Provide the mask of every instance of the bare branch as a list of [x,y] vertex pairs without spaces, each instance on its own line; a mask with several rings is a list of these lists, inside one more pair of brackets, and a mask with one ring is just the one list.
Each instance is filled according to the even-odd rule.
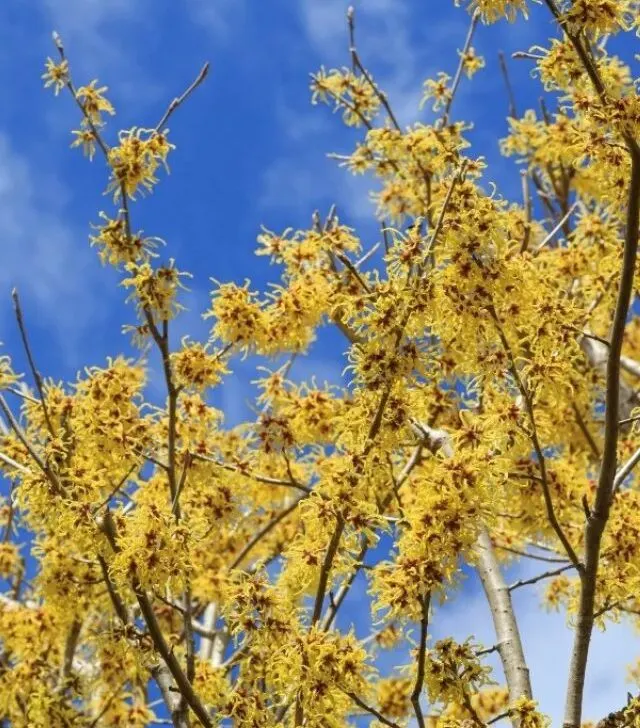
[[297,509],[299,503],[307,496],[302,496],[297,499],[289,506],[282,511],[274,518],[250,540],[245,547],[229,567],[229,571],[239,567],[246,557],[261,540],[283,520]]
[[640,150],[635,143],[629,145],[631,160],[631,178],[629,186],[624,249],[620,282],[610,337],[610,344],[606,367],[605,423],[603,454],[594,503],[585,528],[585,572],[581,576],[581,591],[570,666],[564,722],[565,728],[577,728],[581,725],[584,684],[589,648],[594,621],[593,616],[602,537],[607,523],[616,480],[617,453],[620,413],[620,395],[621,373],[620,358],[626,322],[632,294],[639,235],[640,215]]
[[48,412],[42,379],[36,365],[28,339],[17,288],[12,289],[12,297],[14,305],[14,310],[23,345],[34,381],[40,397],[40,401],[46,426],[52,437],[55,437],[55,432]]
[[614,496],[617,493],[626,478],[640,461],[640,448],[634,452],[634,453],[618,470],[615,475],[612,491]]
[[388,719],[377,710],[367,704],[355,694],[351,692],[346,692],[346,694],[364,711],[372,715],[381,723],[392,728],[401,728],[398,724]]
[[443,113],[441,124],[444,128],[448,122],[452,104],[460,83],[464,69],[464,58],[471,46],[472,39],[480,17],[480,12],[478,8],[472,14],[470,25],[461,54],[458,66],[453,80],[450,94]]
[[511,118],[517,118],[517,106],[513,89],[510,80],[508,69],[503,51],[499,51],[499,60],[501,71],[505,84],[509,101],[509,108],[508,113]]
[[316,594],[311,625],[315,625],[321,617],[324,600],[331,570],[340,542],[345,527],[345,523],[342,517],[338,515],[335,529],[328,544],[321,570]]
[[556,576],[568,570],[576,568],[573,564],[568,564],[557,569],[548,571],[537,575],[537,576],[527,579],[519,580],[507,587],[510,592],[523,586],[535,584],[542,580]]
[[203,66],[196,78],[180,97],[174,98],[169,105],[163,116],[157,124],[155,128],[157,132],[160,132],[172,114],[195,90],[205,79],[208,74],[210,65],[207,61]]

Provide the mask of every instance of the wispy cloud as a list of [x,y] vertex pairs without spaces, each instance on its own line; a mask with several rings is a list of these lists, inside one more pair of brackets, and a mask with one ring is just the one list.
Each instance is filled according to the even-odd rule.
[[[95,256],[89,248],[85,231],[79,231],[64,222],[66,202],[64,190],[48,181],[29,160],[13,149],[9,137],[0,130],[0,239],[2,243],[2,264],[0,268],[0,295],[5,301],[4,311],[10,310],[9,295],[12,287],[17,286],[29,307],[36,310],[40,322],[55,326],[56,332],[72,346],[74,342],[78,343],[86,326],[92,321],[100,321],[99,302],[105,300],[107,293],[101,278],[96,275],[97,267]],[[7,316],[0,316],[0,330],[6,326]]]
[[141,51],[148,39],[159,32],[154,13],[154,4],[149,0],[112,0],[108,3],[101,0],[44,0],[43,6],[48,24],[60,35],[70,56],[77,83],[85,83],[98,76],[112,86],[109,91],[119,100],[126,102],[135,101],[137,106],[156,102],[163,95],[163,87],[144,65],[145,53]]
[[203,26],[219,41],[223,41],[229,38],[231,29],[236,21],[244,17],[246,9],[246,4],[244,0],[217,0],[213,2],[209,0],[187,0],[186,7],[193,21]]

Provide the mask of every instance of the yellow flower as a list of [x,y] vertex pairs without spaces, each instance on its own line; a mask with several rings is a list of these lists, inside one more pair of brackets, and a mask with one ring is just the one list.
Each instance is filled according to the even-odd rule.
[[84,155],[89,157],[89,160],[92,160],[94,156],[96,147],[96,140],[94,132],[89,128],[82,128],[79,130],[75,130],[71,132],[77,137],[70,145],[72,148],[82,146],[82,148]]
[[41,76],[45,82],[44,86],[46,87],[53,86],[55,95],[58,95],[59,91],[66,86],[69,81],[69,65],[67,60],[62,60],[57,64],[49,57],[46,62],[46,72]]
[[88,86],[83,86],[77,89],[76,96],[80,102],[86,114],[93,123],[97,125],[101,123],[101,115],[103,112],[114,116],[115,111],[112,105],[104,95],[107,90],[106,86],[96,88],[97,80],[92,80]]
[[462,60],[462,67],[468,78],[471,78],[476,72],[485,67],[485,62],[483,57],[477,55],[474,48],[470,47],[465,53],[459,51],[459,54]]

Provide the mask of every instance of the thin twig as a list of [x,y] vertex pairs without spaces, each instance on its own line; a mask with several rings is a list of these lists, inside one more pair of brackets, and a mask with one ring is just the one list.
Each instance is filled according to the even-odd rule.
[[538,436],[536,420],[531,396],[520,375],[513,356],[510,346],[494,308],[490,306],[489,312],[494,322],[501,342],[509,363],[509,369],[523,399],[531,428],[530,436],[537,458],[537,462],[542,480],[542,490],[549,522],[566,551],[569,558],[579,572],[583,572],[584,568],[556,516],[549,485],[546,467],[546,460]]
[[495,543],[494,547],[500,550],[508,551],[517,555],[531,559],[548,563],[566,563],[567,559],[547,557],[534,554],[501,544]]
[[446,126],[448,122],[452,104],[462,78],[464,67],[464,59],[470,48],[474,33],[480,18],[480,11],[477,7],[472,15],[470,24],[458,65],[452,84],[451,91],[444,110],[441,123],[442,127]]
[[331,570],[340,542],[346,524],[342,517],[338,516],[335,529],[328,544],[321,570],[315,600],[311,624],[315,625],[320,619],[327,587]]
[[157,124],[155,128],[157,132],[160,132],[162,128],[166,123],[175,110],[176,110],[205,79],[208,73],[210,65],[209,62],[205,62],[197,77],[181,96],[173,99],[169,105],[163,116]]
[[508,69],[504,55],[504,54],[501,50],[498,55],[501,71],[507,92],[509,103],[509,110],[508,112],[510,117],[515,119],[517,116],[517,107],[513,90],[510,80]]
[[274,518],[250,540],[245,547],[229,567],[229,571],[238,567],[246,557],[260,541],[284,519],[296,510],[302,500],[308,496],[304,495],[297,499],[288,507],[282,511]]
[[640,447],[633,454],[617,471],[614,478],[612,491],[614,496],[618,492],[624,481],[640,461]]
[[28,474],[32,473],[31,469],[17,462],[12,458],[4,453],[0,452],[0,460],[4,461],[7,464],[23,473]]
[[[205,728],[212,728],[213,723],[206,709],[195,692],[188,678],[173,651],[169,646],[161,630],[151,603],[148,596],[134,574],[131,580],[131,585],[150,635],[154,645],[170,672],[181,695]],[[99,521],[100,526],[115,553],[119,550],[116,542],[115,525],[109,510]]]
[[567,564],[557,569],[548,571],[528,579],[519,580],[508,586],[508,591],[513,591],[521,587],[534,584],[540,581],[560,574],[568,570],[576,568],[573,564]]
[[560,220],[537,247],[535,250],[536,254],[540,252],[555,236],[562,228],[574,212],[578,205],[576,201],[563,216]]
[[56,475],[51,470],[37,453],[27,438],[7,404],[2,394],[0,394],[0,408],[3,412],[11,427],[20,441],[27,450],[32,458],[53,486],[54,490],[57,494],[61,493],[62,489]]
[[589,430],[587,424],[582,416],[582,415],[575,402],[572,402],[572,408],[576,417],[576,421],[588,444],[596,460],[600,458],[600,450]]
[[36,387],[40,396],[40,401],[46,425],[52,437],[56,435],[47,407],[42,378],[37,368],[28,339],[17,288],[13,288],[12,293],[15,314],[23,345],[31,372],[35,382]]
[[127,610],[114,585],[110,577],[107,564],[103,556],[98,554],[97,558],[101,569],[103,579],[106,585],[108,593],[116,614],[121,623],[125,626],[129,624],[129,618]]
[[[108,505],[111,499],[120,491],[136,468],[138,467],[135,463],[121,479],[118,483],[101,503],[93,509],[92,514],[93,516],[102,508]],[[129,495],[123,492],[123,495],[130,499]]]
[[525,213],[525,221],[524,225],[525,229],[523,239],[520,250],[521,254],[527,251],[529,245],[531,234],[532,212],[532,201],[529,183],[529,173],[525,170],[521,170],[521,179],[523,195],[523,202]]
[[209,462],[221,468],[244,476],[256,481],[264,484],[288,487],[292,487],[306,494],[312,493],[312,488],[303,484],[292,478],[288,480],[257,474],[250,473],[233,465],[199,453],[193,453],[192,457],[199,460]]
[[345,691],[345,694],[349,696],[362,710],[372,715],[381,723],[392,728],[401,728],[398,724],[388,719],[376,709],[366,703],[355,694],[356,693]]

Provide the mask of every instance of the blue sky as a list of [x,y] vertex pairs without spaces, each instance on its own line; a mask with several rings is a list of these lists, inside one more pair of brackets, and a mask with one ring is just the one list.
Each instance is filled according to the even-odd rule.
[[[91,164],[68,145],[79,118],[69,98],[43,91],[41,77],[45,57],[54,55],[51,30],[60,32],[78,85],[98,77],[118,110],[109,132],[113,139],[118,128],[154,125],[170,100],[190,83],[206,59],[212,64],[209,79],[169,123],[176,150],[170,160],[171,175],[133,209],[134,227],[167,240],[167,256],[176,257],[178,267],[195,273],[184,302],[190,310],[177,321],[174,333],[207,337],[207,327],[198,314],[207,307],[210,276],[222,280],[251,278],[257,288],[277,279],[277,271],[253,254],[261,223],[273,230],[308,226],[314,208],[325,214],[334,201],[342,221],[357,228],[367,248],[379,239],[366,180],[351,177],[325,155],[330,151],[349,153],[358,137],[325,107],[310,106],[309,74],[323,64],[328,68],[348,64],[344,0],[14,0],[0,3],[0,341],[14,354],[17,368],[25,369],[12,314],[10,289],[18,285],[40,368],[55,379],[73,379],[82,366],[103,364],[107,356],[131,349],[120,325],[133,322],[133,310],[124,305],[125,294],[114,271],[102,267],[88,244],[89,222],[97,222],[99,209],[111,210],[109,199],[104,197],[105,167],[99,157]],[[358,44],[363,60],[387,92],[402,124],[429,119],[429,110],[418,111],[422,80],[443,70],[453,74],[468,26],[468,15],[449,0],[365,0],[355,2]],[[488,65],[471,83],[464,81],[453,107],[453,118],[475,121],[473,154],[484,154],[490,163],[485,180],[497,182],[499,193],[513,200],[521,200],[517,166],[499,157],[497,140],[506,133],[507,101],[498,68],[497,50],[510,53],[546,41],[554,32],[544,8],[533,5],[531,23],[478,28],[474,45]],[[570,637],[562,615],[538,615],[535,591],[518,590],[516,602],[539,701],[557,722],[561,713]],[[599,718],[625,701],[624,665],[635,657],[639,640],[622,626],[595,636],[585,716]],[[489,615],[475,576],[470,576],[460,596],[436,615],[432,631],[434,638],[449,633],[463,639],[473,633],[484,643],[493,644]],[[310,354],[297,360],[292,376],[341,382],[342,341],[324,333]],[[245,413],[254,361],[241,362],[216,399],[232,423]],[[530,78],[528,61],[512,61],[509,68],[521,111],[536,104],[541,88]],[[346,620],[355,620],[365,587],[357,590]],[[515,570],[531,574],[528,564]]]

